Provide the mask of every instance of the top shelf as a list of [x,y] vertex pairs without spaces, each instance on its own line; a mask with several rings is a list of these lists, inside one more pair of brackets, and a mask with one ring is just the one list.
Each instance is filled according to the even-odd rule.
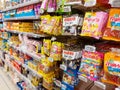
[[26,6],[38,3],[42,1],[43,0],[31,0],[33,1],[24,2],[26,3],[19,4],[15,6],[9,7],[2,11],[5,11],[3,12],[15,9]]

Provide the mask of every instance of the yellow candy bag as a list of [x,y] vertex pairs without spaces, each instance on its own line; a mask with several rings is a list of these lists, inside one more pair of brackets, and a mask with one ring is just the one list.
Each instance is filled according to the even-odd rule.
[[51,42],[51,40],[45,39],[44,38],[43,44],[43,48],[44,52],[43,50],[44,54],[45,54],[49,56],[50,54]]
[[51,59],[52,57],[54,61],[60,61],[62,57],[62,54],[63,44],[59,42],[53,42],[52,45],[50,55]]

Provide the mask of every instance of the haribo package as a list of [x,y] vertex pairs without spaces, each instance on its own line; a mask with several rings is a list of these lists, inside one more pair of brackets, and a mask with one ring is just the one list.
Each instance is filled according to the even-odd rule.
[[101,73],[102,65],[103,57],[104,59],[103,53],[95,51],[96,52],[92,52],[86,51],[84,50],[82,54],[82,58],[81,65],[79,69],[78,74],[87,78],[93,81],[94,81],[98,80]]
[[113,49],[112,51],[108,52],[105,54],[104,65],[104,79],[103,77],[102,81],[105,82],[115,85],[119,86],[120,84],[120,58],[119,49]]
[[82,29],[81,36],[88,36],[93,37],[97,39],[101,38],[103,34],[105,26],[107,22],[108,14],[105,12],[101,12],[103,11],[99,12],[86,12],[84,19],[83,25]]
[[119,35],[120,31],[120,9],[117,9],[113,8],[115,9],[110,9],[108,22],[107,25],[107,26],[104,33],[103,38],[104,39],[111,40],[120,41],[120,33]]

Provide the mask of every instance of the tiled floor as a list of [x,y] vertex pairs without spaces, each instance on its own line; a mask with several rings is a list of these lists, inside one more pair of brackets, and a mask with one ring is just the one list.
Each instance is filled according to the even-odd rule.
[[6,75],[8,74],[4,74],[6,73],[0,68],[0,90],[17,90],[17,88],[14,84],[13,82],[12,84],[12,82],[8,76]]

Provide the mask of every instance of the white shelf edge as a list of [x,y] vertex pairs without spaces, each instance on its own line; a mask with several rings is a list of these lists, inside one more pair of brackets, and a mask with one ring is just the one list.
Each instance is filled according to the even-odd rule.
[[25,17],[21,17],[15,18],[17,17],[11,18],[4,18],[3,21],[7,21],[14,20],[29,20],[40,19],[40,17],[38,16],[23,16]]
[[[8,52],[7,54],[11,57],[9,58],[14,58],[16,62],[20,64],[24,67],[25,67],[34,73],[38,76],[42,78],[42,75],[38,74],[37,71],[34,70],[27,65],[22,63],[22,62],[19,61],[15,59],[13,55],[10,55]],[[2,59],[1,55],[0,58]],[[0,51],[1,51],[1,50],[0,49]],[[3,51],[2,50],[2,52],[3,52]]]
[[77,2],[72,2],[66,3],[63,5],[82,5],[82,2],[80,0],[79,2],[75,1]]
[[5,11],[3,12],[7,11],[19,8],[30,5],[38,3],[42,1],[43,0],[31,0],[33,1],[24,2],[26,3],[19,4],[15,6],[10,7],[2,11]]
[[30,52],[25,52],[27,51],[23,50],[20,48],[13,45],[12,45],[8,44],[15,49],[16,49],[24,53],[25,53],[33,58],[40,60],[42,57],[37,56],[39,55],[34,55],[34,54]]
[[43,37],[47,37],[47,35],[42,35],[29,32],[20,32],[16,30],[7,30],[7,29],[4,31],[11,32],[12,33],[23,34],[33,37],[40,37],[38,38]]

